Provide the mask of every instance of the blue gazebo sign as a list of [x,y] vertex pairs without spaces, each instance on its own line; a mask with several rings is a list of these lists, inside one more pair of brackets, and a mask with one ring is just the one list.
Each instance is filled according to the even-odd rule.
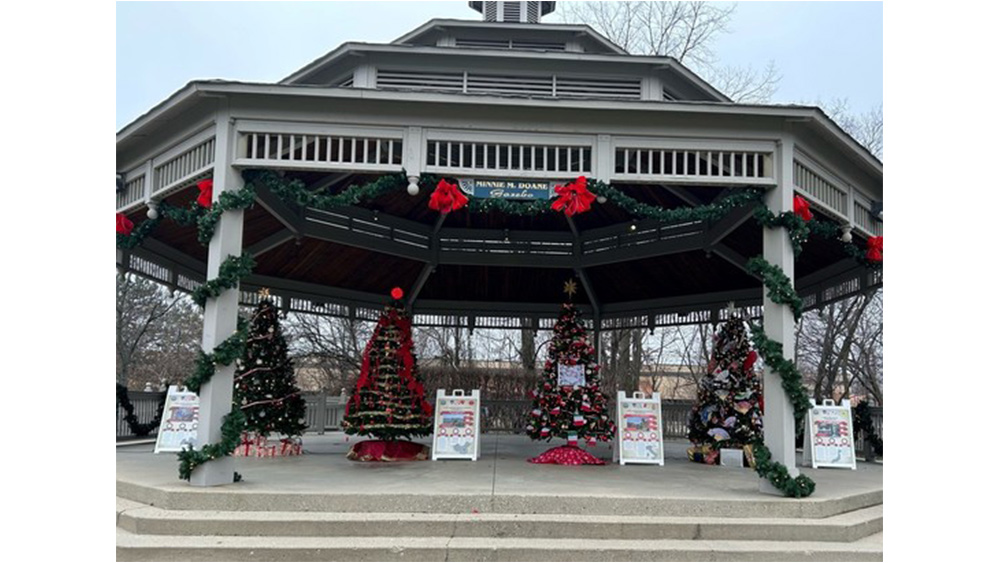
[[474,179],[459,179],[460,190],[471,196],[478,198],[498,198],[522,200],[535,199],[547,200],[553,197],[554,193],[555,182],[520,180]]

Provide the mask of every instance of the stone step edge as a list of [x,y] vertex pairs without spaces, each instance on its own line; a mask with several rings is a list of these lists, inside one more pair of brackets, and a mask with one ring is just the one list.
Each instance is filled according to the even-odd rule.
[[835,552],[882,553],[882,538],[880,533],[852,542],[777,541],[767,540],[716,540],[634,539],[624,540],[561,538],[546,538],[541,542],[536,538],[448,537],[385,537],[373,536],[351,537],[211,536],[156,536],[136,535],[116,527],[116,547],[128,549],[142,548],[161,549],[174,547],[191,550],[286,550],[347,549],[376,550],[396,552],[408,549],[487,549],[492,551],[510,549],[526,549],[534,552],[557,551],[580,551],[589,552],[612,551],[694,551],[743,553],[766,552]]
[[765,518],[741,519],[700,517],[646,517],[585,515],[354,513],[172,511],[131,503],[123,509],[120,502],[116,524],[129,532],[151,535],[197,536],[220,535],[226,536],[367,537],[381,535],[409,536],[512,537],[528,538],[567,537],[567,532],[605,539],[647,538],[743,540],[764,539],[787,541],[801,540],[831,542],[851,541],[883,530],[883,514],[882,505],[818,520]]
[[758,499],[706,499],[692,498],[557,496],[505,494],[376,494],[289,492],[249,490],[196,489],[184,486],[157,487],[120,480],[116,481],[116,496],[173,510],[230,510],[231,505],[239,506],[237,510],[268,511],[280,501],[300,507],[305,512],[367,512],[376,513],[427,512],[467,513],[477,508],[482,513],[562,513],[566,511],[549,508],[551,504],[573,503],[591,513],[643,515],[647,513],[682,515],[704,510],[713,512],[705,515],[723,518],[745,518],[769,511],[781,513],[773,517],[800,518],[823,518],[883,503],[883,490],[877,490],[851,494],[837,498],[788,499],[763,495]]
[[854,524],[882,517],[884,508],[881,504],[826,517],[813,519],[768,517],[752,518],[729,518],[710,516],[660,516],[544,514],[481,513],[415,513],[357,512],[259,511],[173,510],[138,503],[118,498],[118,514],[151,519],[180,519],[192,521],[241,520],[256,522],[281,522],[304,521],[337,522],[396,522],[400,521],[419,522],[519,522],[531,523],[544,522],[576,524],[642,524],[659,525],[682,524],[732,525],[789,525],[807,527]]

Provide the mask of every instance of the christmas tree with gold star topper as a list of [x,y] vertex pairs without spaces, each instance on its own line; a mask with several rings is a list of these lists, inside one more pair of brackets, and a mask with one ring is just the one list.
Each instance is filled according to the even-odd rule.
[[570,280],[563,286],[569,300],[562,305],[561,311],[553,330],[541,379],[531,393],[533,404],[528,417],[527,434],[533,440],[567,439],[567,445],[552,449],[529,461],[536,463],[551,463],[568,465],[599,464],[605,463],[579,448],[579,443],[591,446],[614,439],[615,426],[607,410],[607,399],[600,389],[600,367],[597,363],[595,348],[588,341],[586,331],[581,322],[577,308],[571,301],[576,291],[576,281]]

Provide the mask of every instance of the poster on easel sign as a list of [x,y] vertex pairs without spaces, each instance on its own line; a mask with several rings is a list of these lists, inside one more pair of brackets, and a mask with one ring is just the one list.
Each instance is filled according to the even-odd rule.
[[444,389],[438,389],[435,404],[434,435],[432,453],[432,460],[445,459],[464,459],[477,460],[479,453],[480,399],[479,390],[473,390],[470,395],[466,395],[464,390],[456,390],[450,395],[446,395]]
[[168,389],[156,442],[153,453],[170,452],[179,452],[189,445],[193,447],[196,441],[199,415],[199,399],[198,394],[177,386],[171,385]]
[[825,399],[822,405],[813,404],[807,415],[807,425],[810,442],[807,452],[812,468],[827,467],[834,467],[856,469],[855,447],[853,435],[853,423],[850,403],[846,400],[839,406],[829,399]]
[[630,399],[624,391],[619,391],[617,397],[618,437],[617,444],[619,464],[664,464],[662,434],[661,401],[659,393],[653,393],[651,398],[640,392],[634,393]]

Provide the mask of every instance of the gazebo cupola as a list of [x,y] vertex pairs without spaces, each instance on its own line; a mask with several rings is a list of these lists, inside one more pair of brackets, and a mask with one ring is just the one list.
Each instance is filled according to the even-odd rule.
[[470,1],[469,5],[475,10],[482,13],[484,21],[494,22],[538,23],[541,17],[554,11],[556,2],[520,1]]

